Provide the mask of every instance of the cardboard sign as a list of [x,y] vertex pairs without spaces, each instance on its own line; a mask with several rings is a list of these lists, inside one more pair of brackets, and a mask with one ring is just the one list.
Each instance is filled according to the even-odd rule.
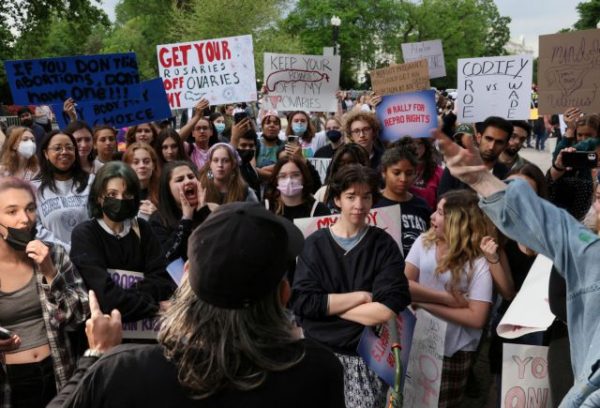
[[62,104],[65,100],[71,97],[78,102],[85,101],[99,101],[132,100],[139,99],[141,91],[136,57],[134,53],[92,55],[29,60],[5,61],[5,67],[14,102],[20,105]]
[[339,85],[340,65],[340,56],[300,55],[264,53],[264,82],[267,92],[263,102],[264,108],[279,111],[294,111],[299,110],[317,112],[337,112],[337,100],[335,95]]
[[328,169],[331,162],[331,158],[307,158],[307,159],[315,168],[319,174],[322,185],[323,184],[327,175],[327,169]]
[[370,71],[371,82],[374,91],[381,96],[429,89],[430,85],[427,60],[422,59],[417,61],[403,64],[392,65],[387,67]]
[[[367,224],[378,227],[386,231],[396,242],[402,249],[401,238],[401,223],[399,222],[401,215],[399,204],[394,206],[383,207],[372,209],[367,217]],[[301,231],[305,239],[314,232],[323,228],[327,228],[335,224],[340,217],[340,213],[326,216],[294,219],[294,223]]]
[[552,260],[542,255],[538,255],[529,271],[525,280],[522,286],[498,325],[497,330],[498,335],[505,338],[513,339],[531,333],[545,330],[551,325],[554,320],[555,316],[550,310],[548,298],[549,283],[550,275],[553,263]]
[[[382,327],[381,332],[379,336],[374,332],[372,327],[365,327],[358,346],[357,352],[371,369],[390,386],[393,387],[395,378],[395,371],[396,363],[391,349],[392,343],[390,333],[390,326],[388,321]],[[401,390],[405,379],[407,370],[412,340],[416,319],[414,315],[409,309],[406,309],[396,317],[396,329],[398,338],[401,348],[401,357],[403,373],[401,383]]]
[[538,107],[541,114],[554,114],[563,113],[567,108],[576,107],[587,113],[600,112],[600,30],[595,29],[550,35],[539,36],[538,94]]
[[428,41],[411,43],[405,43],[401,45],[402,49],[403,58],[405,62],[410,62],[421,59],[426,59],[428,63],[429,78],[436,78],[445,77],[446,75],[445,63],[443,49],[441,39]]
[[405,136],[409,136],[417,138],[427,137],[431,137],[431,131],[437,128],[437,110],[435,100],[435,91],[431,90],[384,96],[381,102],[377,105],[376,114],[382,126],[381,136],[383,140],[390,142],[397,140]]
[[[134,322],[123,323],[122,326],[124,339],[156,339],[159,329],[159,317],[149,318]],[[124,289],[129,289],[137,282],[144,279],[144,274],[139,272],[115,269],[107,269],[107,270],[115,284]]]
[[524,345],[504,343],[503,348],[502,381],[500,405],[504,407],[526,407],[549,408],[553,407],[548,374],[548,347],[542,346]]
[[[161,78],[157,78],[149,81],[145,81],[141,83],[142,94],[140,99],[136,101],[116,101],[85,103],[78,103],[76,108],[77,114],[79,119],[85,121],[92,127],[105,124],[111,125],[116,128],[126,127],[148,122],[157,121],[168,118],[172,115],[169,106]],[[62,111],[63,105],[62,104],[52,105],[53,110],[60,128],[63,129],[67,126],[70,120],[68,116]]]
[[205,98],[213,105],[252,101],[257,99],[252,37],[251,35],[240,36],[163,45],[157,45],[157,53],[159,74],[163,81],[171,109],[188,108],[194,107],[200,99]]
[[444,320],[439,319],[423,309],[419,308],[416,313],[417,322],[414,331],[406,379],[404,385],[404,407],[437,408],[438,404],[442,373],[445,339],[447,324]]
[[457,111],[458,121],[471,123],[485,120],[488,116],[499,116],[509,120],[529,120],[530,111],[532,76],[532,56],[518,56],[487,57],[463,59],[458,59],[458,84]]

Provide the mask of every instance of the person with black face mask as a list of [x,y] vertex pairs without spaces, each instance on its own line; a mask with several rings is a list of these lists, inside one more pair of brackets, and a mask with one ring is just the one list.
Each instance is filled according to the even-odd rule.
[[327,139],[329,143],[322,147],[317,150],[314,156],[316,158],[332,158],[335,153],[337,149],[345,143],[344,136],[342,132],[343,127],[339,118],[335,117],[332,117],[327,120],[325,127],[325,134]]
[[17,114],[20,120],[21,125],[30,129],[34,135],[36,144],[38,147],[38,153],[40,152],[39,148],[43,140],[46,135],[46,132],[44,128],[36,123],[35,124],[34,118],[30,110],[26,106],[19,109]]
[[109,313],[114,309],[118,309],[122,315],[123,322],[134,322],[142,319],[154,317],[161,307],[161,303],[169,299],[175,288],[175,284],[166,271],[166,260],[158,240],[146,220],[136,218],[140,202],[140,184],[134,171],[124,163],[114,161],[106,164],[98,172],[91,189],[88,202],[88,209],[91,220],[81,223],[73,230],[72,239],[71,257],[81,274],[87,286],[96,293],[100,306],[104,313]]
[[251,128],[245,131],[240,132],[236,129],[237,125],[236,123],[232,129],[236,132],[240,133],[237,139],[237,151],[241,159],[240,167],[240,173],[250,188],[254,190],[259,201],[261,200],[261,182],[259,173],[256,167],[256,157],[258,138],[256,132]]
[[40,171],[32,182],[37,189],[36,197],[38,210],[38,238],[50,242],[60,244],[69,250],[71,243],[71,234],[74,227],[89,218],[86,207],[91,184],[94,176],[86,172],[81,166],[77,150],[77,144],[73,135],[64,131],[53,131],[43,140],[39,157]]
[[35,197],[31,184],[15,177],[1,177],[0,182],[0,325],[9,332],[10,338],[0,340],[0,374],[0,407],[44,407],[65,384],[73,372],[74,358],[66,335],[84,322],[88,311],[87,293],[81,278],[73,266],[63,247],[59,245],[51,245],[36,239],[36,210]]

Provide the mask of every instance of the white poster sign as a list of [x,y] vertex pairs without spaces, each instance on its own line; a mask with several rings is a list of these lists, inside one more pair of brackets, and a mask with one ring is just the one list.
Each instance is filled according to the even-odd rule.
[[340,57],[328,55],[299,55],[264,53],[264,83],[267,93],[263,102],[263,108],[281,111],[294,111],[299,110],[317,112],[336,112],[337,106],[336,92],[339,86],[340,64]]
[[[134,322],[123,323],[122,326],[124,339],[149,339],[156,340],[159,329],[158,317],[153,318],[149,318]],[[107,269],[107,270],[115,284],[124,289],[129,289],[139,281],[144,280],[144,273],[139,272],[115,269]]]
[[[367,217],[367,224],[381,228],[391,235],[401,249],[401,225],[400,220],[401,218],[400,205],[394,205],[392,206],[376,208],[371,210]],[[340,217],[339,213],[326,216],[294,219],[294,223],[301,231],[306,238],[313,233],[318,230],[329,227],[335,224]]]
[[499,116],[509,120],[528,120],[530,116],[530,110],[532,75],[532,57],[526,55],[516,56],[489,57],[462,59],[458,60],[458,81],[457,111],[458,121],[471,123],[485,120],[488,116]]
[[542,255],[538,255],[526,277],[524,283],[501,320],[497,328],[498,335],[505,338],[513,339],[531,333],[545,330],[551,325],[554,320],[555,316],[550,310],[548,299],[549,281],[551,271],[553,263],[550,259]]
[[252,37],[251,35],[240,36],[163,45],[157,45],[157,53],[159,74],[163,81],[171,109],[189,108],[194,107],[201,98],[207,99],[211,105],[256,101],[257,96]]
[[502,380],[500,407],[525,407],[548,408],[553,407],[551,395],[547,361],[548,347],[505,343],[503,347]]
[[438,78],[446,76],[446,72],[442,41],[438,39],[439,40],[434,40],[401,44],[404,62],[410,62],[422,59],[428,59],[429,78]]
[[419,308],[416,313],[417,320],[414,331],[406,377],[404,384],[404,407],[437,408],[438,404],[442,373],[446,330],[448,324],[443,320],[439,319],[423,309]]
[[328,169],[331,162],[331,158],[308,158],[307,160],[313,165],[319,174],[320,178],[322,184],[324,184],[326,176],[327,176],[327,169]]

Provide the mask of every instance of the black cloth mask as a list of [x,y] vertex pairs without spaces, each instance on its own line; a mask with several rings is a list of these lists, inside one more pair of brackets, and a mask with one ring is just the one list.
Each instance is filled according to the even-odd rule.
[[237,151],[241,159],[243,164],[246,164],[250,162],[253,158],[255,153],[255,149],[237,149]]
[[342,137],[342,133],[338,130],[333,129],[326,132],[326,134],[327,138],[333,143],[337,143],[341,138]]
[[132,218],[137,214],[138,210],[134,199],[119,199],[112,197],[105,197],[103,202],[102,209],[103,213],[111,220],[115,222],[122,222],[127,219]]
[[2,225],[7,231],[7,235],[5,239],[6,243],[14,249],[18,251],[24,251],[29,243],[35,239],[37,232],[36,226],[30,229],[19,229],[8,227]]

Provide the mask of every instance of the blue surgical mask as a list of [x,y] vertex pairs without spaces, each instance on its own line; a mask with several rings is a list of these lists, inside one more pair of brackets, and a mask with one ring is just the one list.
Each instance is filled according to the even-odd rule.
[[225,123],[214,123],[215,128],[217,132],[217,133],[222,134],[225,129],[226,126]]
[[307,130],[307,124],[305,123],[295,122],[293,123],[292,124],[292,129],[295,135],[300,136],[302,136]]

